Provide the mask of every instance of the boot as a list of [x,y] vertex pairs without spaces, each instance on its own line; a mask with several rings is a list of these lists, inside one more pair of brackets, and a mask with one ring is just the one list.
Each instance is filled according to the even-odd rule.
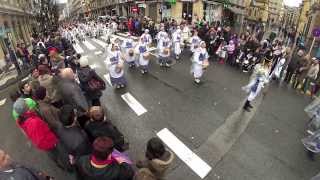
[[250,101],[247,100],[244,105],[243,109],[248,112],[252,111],[250,109]]

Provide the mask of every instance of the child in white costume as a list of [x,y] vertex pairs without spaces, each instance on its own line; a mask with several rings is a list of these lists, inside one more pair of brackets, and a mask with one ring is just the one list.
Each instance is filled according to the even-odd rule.
[[169,34],[165,34],[163,38],[160,40],[159,49],[159,62],[160,66],[163,66],[170,67],[171,62],[170,59],[170,53],[171,41],[168,35]]
[[144,42],[147,46],[150,46],[152,42],[152,38],[150,34],[149,35],[149,30],[147,29],[146,28],[144,34],[141,35],[140,40]]
[[191,36],[190,42],[191,44],[190,49],[193,54],[195,50],[196,49],[198,48],[201,41],[201,40],[198,35],[198,32],[195,30],[192,37]]
[[182,51],[181,46],[182,42],[183,43],[182,39],[181,35],[182,36],[180,27],[178,27],[176,31],[173,33],[172,38],[173,42],[174,54],[176,55],[176,59],[178,60]]
[[127,35],[129,36],[123,41],[122,48],[124,52],[125,56],[125,60],[128,64],[130,68],[136,66],[136,60],[134,54],[134,49],[135,47],[133,39],[132,40],[131,35]]
[[120,48],[116,45],[114,44],[113,43],[110,51],[109,54],[109,61],[107,65],[110,76],[111,84],[117,88],[117,89],[125,87],[127,83],[125,78],[124,76],[123,63],[121,55]]
[[141,73],[144,74],[148,72],[149,70],[149,57],[150,55],[148,51],[148,47],[147,42],[146,43],[142,37],[141,36],[139,43],[136,47],[136,51],[139,56],[138,62],[140,67]]
[[209,66],[209,62],[208,60],[209,56],[207,51],[206,49],[206,45],[204,41],[202,41],[197,49],[194,50],[194,54],[192,58],[192,64],[191,71],[194,77],[194,79],[195,83],[199,84],[201,80],[200,79],[203,75],[205,69]]
[[265,63],[261,66],[257,66],[255,72],[255,76],[254,74],[252,78],[249,83],[249,84],[241,88],[244,90],[248,93],[248,96],[243,108],[245,111],[250,112],[250,108],[254,108],[253,107],[251,104],[252,101],[259,95],[265,84],[267,84],[269,81],[270,63],[269,61],[265,61]]

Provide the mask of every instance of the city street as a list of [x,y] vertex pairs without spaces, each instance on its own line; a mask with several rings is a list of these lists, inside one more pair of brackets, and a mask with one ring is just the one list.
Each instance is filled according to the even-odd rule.
[[[146,142],[160,131],[166,128],[191,150],[212,168],[204,180],[308,180],[313,176],[320,172],[320,158],[313,162],[308,159],[301,141],[305,134],[305,129],[308,118],[302,109],[311,102],[311,98],[302,95],[284,84],[279,84],[272,82],[266,94],[256,99],[253,104],[255,108],[249,113],[241,110],[247,94],[240,88],[248,83],[249,75],[227,65],[212,63],[204,75],[204,82],[200,85],[194,84],[190,69],[191,64],[189,51],[184,51],[180,61],[174,63],[171,68],[160,68],[154,55],[151,60],[151,69],[147,75],[143,75],[136,69],[125,69],[125,76],[128,82],[128,88],[116,90],[108,84],[102,98],[102,103],[108,110],[108,116],[111,120],[123,133],[130,142],[129,156],[135,161],[144,157]],[[12,104],[9,99],[9,93],[16,89],[16,84],[0,92],[0,100],[7,98],[0,110],[2,117],[0,124],[0,133],[1,149],[8,151],[15,160],[31,164],[36,168],[43,170],[58,180],[73,180],[74,176],[61,170],[43,153],[33,148],[16,125],[11,116]],[[74,48],[84,56],[88,57],[90,65],[103,78],[108,74],[105,63],[106,57],[103,46],[107,43],[103,37],[98,40],[88,39],[83,43],[78,44]],[[190,169],[187,164],[177,157],[176,161],[169,171],[167,180],[196,180],[201,179],[194,170]],[[138,116],[121,96],[129,92],[147,111]],[[121,35],[112,35],[113,38],[126,38]]]

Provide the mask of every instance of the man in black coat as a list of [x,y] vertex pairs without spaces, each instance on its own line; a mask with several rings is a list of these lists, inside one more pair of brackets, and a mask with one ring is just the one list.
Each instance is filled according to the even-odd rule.
[[74,162],[76,167],[77,177],[78,180],[133,180],[134,172],[130,164],[128,164],[128,161],[122,157],[117,157],[113,155],[113,141],[108,137],[99,137],[94,141],[93,146],[93,151],[91,155],[82,156]]

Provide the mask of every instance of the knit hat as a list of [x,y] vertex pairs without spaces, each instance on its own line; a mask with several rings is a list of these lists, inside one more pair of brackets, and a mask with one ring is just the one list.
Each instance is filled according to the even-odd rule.
[[18,98],[17,100],[13,105],[13,110],[19,115],[20,115],[26,112],[28,109],[27,105],[24,99],[22,98]]
[[79,61],[80,65],[80,67],[85,67],[89,65],[89,62],[87,57],[83,56],[82,56]]
[[60,120],[64,126],[68,126],[72,124],[74,121],[74,110],[73,106],[69,105],[64,105],[63,107],[62,105],[61,112]]

